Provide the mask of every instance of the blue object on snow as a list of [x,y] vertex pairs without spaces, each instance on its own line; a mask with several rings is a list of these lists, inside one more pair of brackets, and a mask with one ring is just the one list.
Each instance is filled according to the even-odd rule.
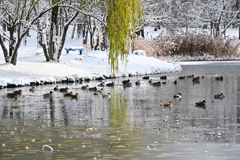
[[82,50],[83,52],[84,48],[65,48],[67,54],[69,54],[69,51],[74,51],[79,50],[79,54],[82,55]]

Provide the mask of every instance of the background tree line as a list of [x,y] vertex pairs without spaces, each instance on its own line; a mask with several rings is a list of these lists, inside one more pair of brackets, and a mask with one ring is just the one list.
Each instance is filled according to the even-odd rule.
[[155,26],[157,30],[160,26],[166,28],[170,31],[172,31],[185,27],[187,32],[189,28],[198,28],[207,29],[211,30],[211,33],[215,35],[224,34],[227,28],[232,27],[238,27],[240,19],[239,14],[240,1],[238,0],[178,0],[176,1],[172,0],[144,0],[144,7],[146,10],[146,23]]

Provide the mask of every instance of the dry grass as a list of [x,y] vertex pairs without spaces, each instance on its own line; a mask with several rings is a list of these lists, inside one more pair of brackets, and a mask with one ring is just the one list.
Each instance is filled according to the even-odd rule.
[[213,56],[217,58],[223,58],[237,56],[239,49],[239,44],[236,40],[229,37],[223,37],[221,36],[215,37],[205,31],[198,32],[196,31],[186,33],[182,32],[180,33],[168,34],[168,35],[161,33],[159,36],[152,40],[144,40],[143,38],[139,38],[134,41],[134,50],[145,50],[147,56],[159,57],[170,56],[174,57],[175,56],[186,56],[197,57],[206,55]]
[[143,39],[145,38],[140,37],[138,39],[137,37],[134,41],[133,46],[133,50],[145,50],[146,53],[148,53],[147,56],[153,56],[154,58],[155,54],[155,49],[153,48],[152,41],[148,40]]

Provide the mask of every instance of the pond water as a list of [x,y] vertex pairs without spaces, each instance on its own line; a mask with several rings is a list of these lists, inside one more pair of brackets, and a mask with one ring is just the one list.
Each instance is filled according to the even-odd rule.
[[[206,63],[182,63],[183,72],[158,75],[149,75],[153,81],[167,82],[159,86],[154,86],[149,84],[148,80],[142,80],[143,76],[106,80],[106,83],[114,81],[116,85],[113,87],[97,87],[103,88],[106,93],[111,93],[111,98],[108,99],[93,95],[93,91],[82,90],[81,87],[88,84],[91,87],[97,86],[101,81],[94,81],[89,83],[79,84],[58,84],[60,88],[67,87],[71,91],[80,95],[78,100],[65,97],[58,91],[53,91],[55,95],[51,98],[43,98],[43,94],[47,93],[53,89],[55,85],[36,86],[36,92],[30,92],[28,87],[21,88],[23,92],[21,96],[16,99],[6,98],[6,94],[18,89],[11,88],[0,90],[1,101],[0,108],[0,159],[3,160],[15,159],[19,160],[46,159],[98,159],[102,160],[115,159],[148,160],[163,159],[239,159],[240,151],[240,62],[210,62]],[[206,78],[200,78],[200,83],[193,83],[191,78],[180,80],[176,86],[173,82],[181,76],[193,75]],[[120,82],[129,78],[134,86],[124,88]],[[207,101],[206,108],[200,107],[196,107],[195,103],[203,100]],[[223,93],[226,97],[222,99],[214,99],[214,94]],[[165,107],[162,105],[170,101],[174,104],[172,108]],[[179,99],[172,98],[175,93],[181,93],[183,98]],[[214,79],[218,76],[223,76],[223,81],[217,81]],[[134,84],[136,80],[141,80],[141,85],[137,86]],[[167,80],[160,80],[160,76],[167,76]]]

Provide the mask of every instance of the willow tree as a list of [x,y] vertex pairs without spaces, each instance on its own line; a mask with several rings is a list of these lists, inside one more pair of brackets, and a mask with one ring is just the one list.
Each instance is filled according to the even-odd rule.
[[110,47],[109,56],[109,60],[111,68],[111,70],[113,74],[113,76],[117,70],[118,72],[118,68],[119,60],[126,63],[126,55],[129,54],[131,46],[131,38],[133,38],[134,34],[140,27],[143,21],[143,15],[142,0],[106,0],[107,24],[106,29],[106,33],[109,39]]

